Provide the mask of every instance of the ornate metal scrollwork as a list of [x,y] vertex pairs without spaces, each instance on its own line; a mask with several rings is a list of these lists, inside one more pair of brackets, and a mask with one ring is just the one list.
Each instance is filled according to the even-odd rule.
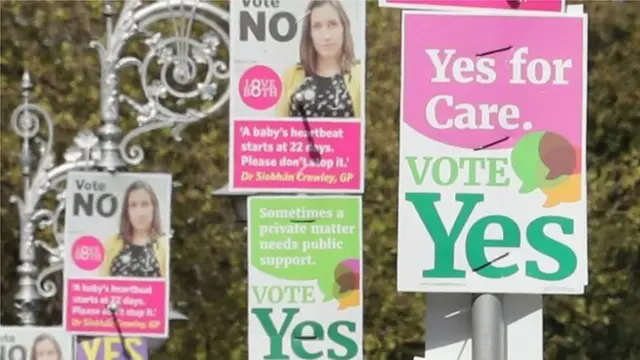
[[[139,164],[145,156],[141,146],[128,144],[138,136],[156,129],[171,128],[173,137],[180,141],[180,132],[188,125],[208,117],[226,104],[229,94],[225,83],[229,76],[227,63],[223,59],[229,40],[227,33],[228,13],[205,0],[160,0],[144,6],[141,0],[125,0],[115,24],[112,21],[113,9],[112,0],[105,0],[105,14],[107,18],[106,41],[90,43],[99,53],[101,69],[100,114],[103,124],[96,133],[86,130],[79,132],[63,156],[63,161],[57,165],[53,151],[54,134],[53,119],[44,108],[29,102],[33,85],[27,73],[22,78],[23,103],[14,110],[10,120],[13,131],[23,139],[20,160],[24,182],[23,194],[11,196],[11,202],[15,203],[20,216],[20,241],[19,290],[15,297],[18,316],[23,324],[32,325],[36,323],[35,314],[39,299],[55,296],[58,292],[56,284],[48,278],[63,269],[64,255],[64,233],[61,222],[65,208],[64,186],[68,172],[76,170],[104,169],[112,171],[128,164]],[[130,66],[136,69],[145,99],[138,100],[119,92],[119,70]],[[138,127],[125,135],[118,125],[120,102],[130,105],[137,114]],[[141,57],[122,56],[122,50],[135,35],[144,35],[147,52]],[[54,210],[48,209],[41,204],[42,197],[51,191],[55,192],[57,204]],[[35,249],[41,249],[49,255],[48,265],[40,270],[36,264]],[[38,229],[52,227],[54,242],[36,238]],[[169,36],[155,28],[163,22],[173,26],[174,34]]]
[[[228,86],[221,90],[229,75],[229,68],[220,51],[229,45],[229,39],[224,27],[228,20],[227,12],[205,1],[189,0],[168,0],[141,7],[139,1],[131,1],[126,4],[113,32],[110,47],[97,44],[103,66],[117,71],[127,67],[135,67],[145,99],[139,100],[125,94],[119,94],[119,100],[131,106],[136,112],[138,126],[123,137],[119,144],[121,156],[125,163],[132,165],[139,164],[144,158],[144,152],[139,145],[130,145],[132,140],[145,133],[162,128],[172,128],[172,136],[180,141],[180,133],[188,125],[199,121],[215,113],[228,101]],[[123,43],[137,33],[143,35],[147,51],[142,57],[126,56],[119,58]],[[163,31],[153,31],[161,24],[173,31],[170,35]],[[118,79],[115,75],[109,79]],[[121,20],[123,16],[128,20]]]
[[[65,154],[65,162],[55,166],[55,157],[53,151],[54,131],[52,118],[46,110],[40,106],[29,102],[33,85],[29,74],[25,73],[22,80],[23,103],[12,112],[10,121],[13,131],[23,139],[20,156],[24,187],[22,196],[12,194],[10,201],[16,204],[20,219],[20,259],[21,263],[18,267],[19,281],[19,289],[16,295],[16,308],[23,324],[35,324],[34,312],[37,307],[37,301],[42,297],[52,297],[58,292],[54,282],[44,279],[57,271],[61,270],[61,265],[55,264],[39,273],[36,264],[35,248],[42,248],[49,252],[53,259],[61,259],[64,238],[59,228],[59,219],[64,209],[64,199],[59,193],[57,207],[53,211],[41,206],[41,198],[50,191],[58,189],[57,185],[64,181],[69,171],[93,167],[95,160],[93,151],[99,142],[97,138],[92,132],[84,131],[76,135],[74,147],[82,154],[71,158]],[[55,246],[36,238],[36,231],[52,225],[55,239]],[[41,127],[44,123],[47,132],[42,134]]]

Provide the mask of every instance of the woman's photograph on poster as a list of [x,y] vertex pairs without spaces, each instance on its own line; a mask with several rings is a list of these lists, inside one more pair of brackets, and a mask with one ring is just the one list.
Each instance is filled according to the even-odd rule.
[[0,326],[0,360],[72,360],[73,344],[73,336],[65,331],[62,327],[56,326]]
[[147,182],[138,180],[131,183],[126,189],[122,200],[117,234],[105,242],[105,249],[106,257],[100,269],[100,276],[129,277],[166,277],[167,249],[168,236],[163,232],[158,197],[152,186]]
[[61,346],[54,336],[48,333],[42,333],[36,337],[31,346],[29,360],[65,360],[63,354]]
[[356,54],[351,21],[341,0],[310,0],[302,16],[299,45],[299,62],[286,70],[282,76],[282,94],[276,110],[278,117],[343,118],[359,118],[361,114],[362,65]]

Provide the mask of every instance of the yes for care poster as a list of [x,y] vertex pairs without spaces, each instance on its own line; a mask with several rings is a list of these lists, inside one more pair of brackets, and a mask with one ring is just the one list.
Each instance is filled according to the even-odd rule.
[[587,212],[585,156],[587,15],[516,15],[404,12],[403,19],[402,100],[400,130],[399,218],[398,233],[398,291],[421,292],[574,293],[582,293],[587,282]]
[[169,174],[133,173],[72,172],[68,175],[66,192],[64,294],[65,301],[63,318],[66,330],[75,334],[88,335],[164,337],[168,336],[170,223],[172,182]]
[[360,197],[331,196],[312,197],[300,196],[284,196],[280,197],[250,197],[248,201],[249,283],[249,331],[248,338],[250,360],[271,359],[363,359],[362,339],[363,333],[362,315],[362,225]]
[[260,1],[238,0],[230,2],[231,69],[229,187],[232,192],[253,191],[267,193],[303,191],[307,193],[329,192],[336,193],[362,193],[364,184],[365,78],[365,26],[366,2],[339,0],[332,1],[300,0]]
[[73,336],[67,333],[60,327],[36,327],[0,326],[0,360],[73,360]]

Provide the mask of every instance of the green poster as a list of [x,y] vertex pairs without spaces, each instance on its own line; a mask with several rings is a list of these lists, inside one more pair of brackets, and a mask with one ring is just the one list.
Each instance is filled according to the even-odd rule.
[[249,360],[323,359],[362,359],[362,239],[361,198],[350,196],[279,196],[275,197],[250,197],[248,203],[248,248],[249,268],[248,272],[249,336]]

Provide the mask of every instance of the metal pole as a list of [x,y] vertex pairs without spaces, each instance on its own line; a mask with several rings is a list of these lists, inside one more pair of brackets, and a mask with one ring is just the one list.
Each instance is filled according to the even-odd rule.
[[497,294],[480,294],[473,297],[471,309],[472,313],[472,360],[505,360],[505,325],[504,321],[502,296]]

